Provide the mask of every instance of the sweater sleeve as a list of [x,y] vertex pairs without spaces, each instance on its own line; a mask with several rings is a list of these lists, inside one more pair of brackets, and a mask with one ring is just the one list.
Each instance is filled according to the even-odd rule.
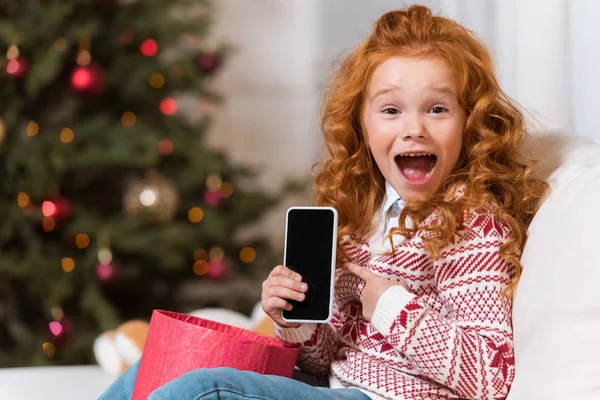
[[305,323],[296,328],[285,328],[275,324],[275,334],[280,341],[289,346],[299,347],[299,354],[297,364],[300,369],[314,375],[324,375],[329,373],[332,361],[334,360],[339,344],[334,331],[331,325],[326,324]]
[[514,266],[499,256],[500,247],[506,242],[508,228],[488,214],[477,224],[470,226],[448,247],[434,264],[436,276],[438,295],[444,306],[443,312],[438,313],[429,307],[420,297],[410,293],[401,286],[395,286],[387,290],[378,302],[371,322],[376,329],[385,336],[390,345],[404,354],[423,375],[456,391],[461,397],[483,399],[501,399],[507,396],[514,374],[514,366],[511,319],[511,303],[504,292],[514,275]]

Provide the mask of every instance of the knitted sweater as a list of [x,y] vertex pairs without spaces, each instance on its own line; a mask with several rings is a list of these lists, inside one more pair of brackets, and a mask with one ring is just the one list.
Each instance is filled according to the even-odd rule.
[[[368,242],[347,236],[341,242],[351,261],[391,280],[405,280],[411,291],[394,285],[381,296],[370,322],[363,317],[361,304],[364,281],[344,269],[336,272],[333,317],[329,324],[303,324],[297,328],[276,328],[276,336],[287,345],[300,347],[298,367],[313,374],[332,374],[345,385],[359,388],[373,398],[404,399],[502,399],[506,397],[514,375],[514,366],[511,321],[511,305],[503,293],[514,275],[514,267],[499,256],[499,249],[507,240],[510,228],[493,216],[492,205],[459,216],[453,241],[443,249],[440,259],[434,260],[425,252],[422,239],[427,233],[421,228],[410,238],[397,244],[393,255],[374,255]],[[420,227],[437,222],[433,214]]]

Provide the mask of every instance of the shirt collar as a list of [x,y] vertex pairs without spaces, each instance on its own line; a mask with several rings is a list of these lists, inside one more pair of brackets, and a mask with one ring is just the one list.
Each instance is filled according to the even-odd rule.
[[400,199],[400,197],[396,191],[388,181],[386,181],[385,185],[386,189],[386,193],[383,204],[382,209],[382,217],[385,219],[389,210],[396,201],[396,200]]

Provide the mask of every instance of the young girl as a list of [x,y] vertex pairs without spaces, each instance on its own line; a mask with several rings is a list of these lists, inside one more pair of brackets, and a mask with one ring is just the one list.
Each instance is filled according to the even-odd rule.
[[[331,375],[332,388],[315,387],[293,380],[222,368],[192,371],[156,390],[151,399],[249,398],[430,399],[501,399],[507,396],[514,373],[511,321],[511,297],[521,272],[519,257],[529,224],[548,185],[531,177],[532,162],[518,156],[524,128],[523,116],[498,86],[488,51],[472,33],[451,20],[433,15],[427,7],[416,6],[385,14],[376,23],[372,35],[344,60],[326,96],[322,126],[329,155],[317,177],[316,204],[336,207],[339,215],[339,268],[336,275],[334,314],[330,324],[290,324],[281,319],[282,310],[292,308],[288,300],[303,300],[306,287],[296,273],[277,265],[263,284],[262,304],[266,313],[276,322],[276,334],[283,343],[300,347],[298,367],[314,375]],[[136,371],[133,367],[105,394],[112,399],[131,392]]]

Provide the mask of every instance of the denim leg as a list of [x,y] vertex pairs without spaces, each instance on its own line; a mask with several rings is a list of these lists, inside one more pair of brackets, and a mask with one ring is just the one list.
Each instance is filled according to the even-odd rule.
[[130,367],[118,377],[104,393],[100,396],[98,400],[130,400],[132,395],[137,374],[139,366],[139,361]]
[[352,400],[369,400],[370,398],[357,389],[334,389],[319,387],[314,387],[295,380],[278,376],[266,375],[229,368],[214,368],[210,369],[198,369],[187,373],[157,389],[150,394],[147,400],[168,400],[172,399],[183,400],[215,399],[230,400],[248,399],[267,400],[285,399],[296,400],[306,399],[317,400],[331,400],[335,399]]

